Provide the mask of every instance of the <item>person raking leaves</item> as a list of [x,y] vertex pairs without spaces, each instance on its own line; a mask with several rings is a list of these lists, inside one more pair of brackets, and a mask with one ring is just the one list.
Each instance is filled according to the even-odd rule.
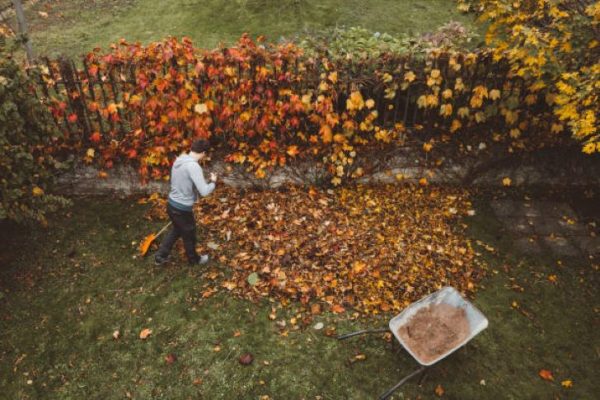
[[189,153],[184,153],[177,157],[171,169],[170,184],[170,190],[167,203],[167,212],[172,223],[172,228],[163,240],[154,258],[156,266],[169,262],[169,255],[174,244],[181,237],[183,242],[187,259],[190,265],[206,264],[209,259],[208,255],[199,256],[196,251],[196,225],[193,212],[193,206],[197,198],[197,192],[203,197],[207,196],[214,191],[217,178],[214,172],[210,174],[210,183],[206,182],[199,162],[206,157],[206,151],[210,148],[207,140],[198,140],[193,142]]

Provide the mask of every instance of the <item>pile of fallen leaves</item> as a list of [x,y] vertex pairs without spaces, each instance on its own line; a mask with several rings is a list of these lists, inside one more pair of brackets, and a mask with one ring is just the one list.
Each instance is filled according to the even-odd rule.
[[[208,297],[220,290],[225,289],[237,295],[254,300],[263,297],[273,297],[285,304],[294,299],[309,306],[317,314],[325,303],[333,312],[343,312],[346,306],[368,313],[402,309],[410,303],[446,285],[453,286],[463,293],[472,292],[483,273],[469,241],[463,234],[465,226],[459,219],[473,212],[466,192],[458,189],[409,186],[358,187],[321,191],[291,187],[270,191],[252,191],[224,188],[201,200],[195,210],[200,232],[199,253],[208,253],[220,262],[219,268],[211,268],[205,273],[206,283],[202,297]],[[165,203],[153,196],[155,206],[148,212],[151,217],[166,218]]]

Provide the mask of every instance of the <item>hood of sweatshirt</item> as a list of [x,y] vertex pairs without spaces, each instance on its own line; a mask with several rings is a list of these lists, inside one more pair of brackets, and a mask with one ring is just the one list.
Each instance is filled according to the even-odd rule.
[[173,165],[173,168],[178,169],[182,166],[189,163],[197,163],[197,162],[193,157],[188,154],[183,154],[176,159]]

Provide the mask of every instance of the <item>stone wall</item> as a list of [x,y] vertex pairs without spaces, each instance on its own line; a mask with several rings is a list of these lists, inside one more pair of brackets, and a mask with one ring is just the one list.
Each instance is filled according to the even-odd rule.
[[[358,162],[367,173],[356,180],[359,184],[398,183],[397,175],[402,175],[402,182],[416,182],[424,176],[430,183],[484,187],[502,186],[502,178],[510,177],[513,186],[570,187],[592,186],[600,188],[600,157],[575,154],[541,153],[526,157],[518,156],[487,161],[483,161],[477,157],[454,160],[446,159],[439,167],[431,167],[421,152],[405,147],[384,154],[380,153],[364,156]],[[104,195],[111,194],[123,196],[156,192],[166,193],[168,189],[168,181],[153,181],[143,184],[134,168],[129,166],[119,166],[108,171],[108,178],[99,178],[97,168],[87,165],[80,165],[58,178],[59,190],[68,195]],[[221,183],[234,187],[275,188],[287,184],[299,184],[318,185],[328,180],[321,165],[306,162],[276,169],[264,179],[258,179],[250,172],[246,172],[243,167],[218,161],[204,166],[206,177],[210,171],[218,174]]]

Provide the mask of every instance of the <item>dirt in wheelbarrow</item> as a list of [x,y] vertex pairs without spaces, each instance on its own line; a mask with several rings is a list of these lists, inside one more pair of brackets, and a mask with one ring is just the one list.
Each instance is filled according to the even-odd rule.
[[442,304],[433,304],[421,309],[404,324],[398,330],[398,334],[404,341],[410,350],[416,355],[418,359],[424,363],[429,363],[435,360],[464,341],[469,336],[470,332],[469,322],[464,309],[441,303]]

